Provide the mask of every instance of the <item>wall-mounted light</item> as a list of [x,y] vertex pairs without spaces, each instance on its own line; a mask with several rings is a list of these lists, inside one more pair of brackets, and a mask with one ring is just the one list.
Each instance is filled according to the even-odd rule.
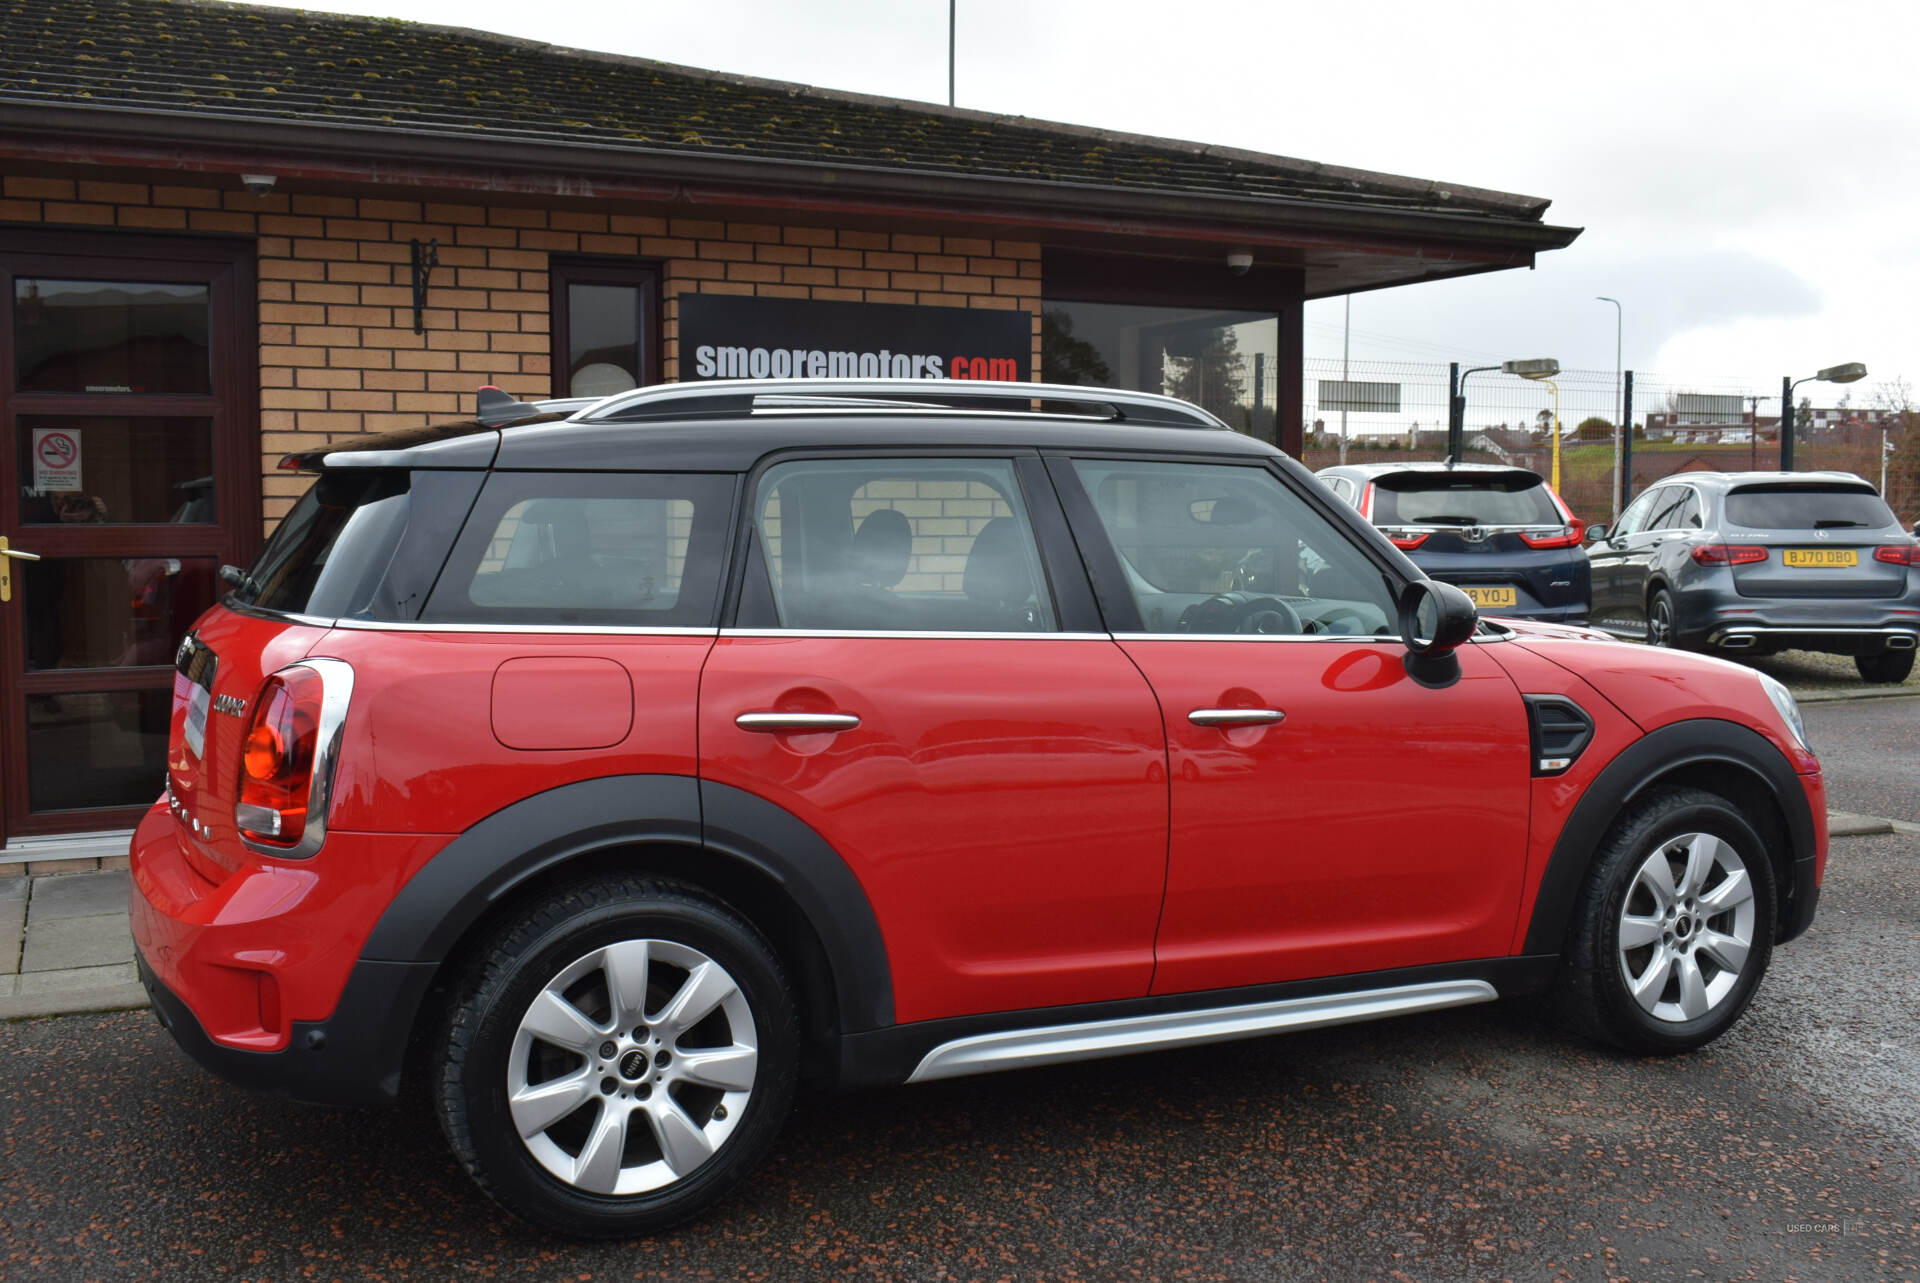
[[240,174],[240,182],[247,191],[255,195],[266,195],[272,191],[276,183],[276,176],[271,174]]

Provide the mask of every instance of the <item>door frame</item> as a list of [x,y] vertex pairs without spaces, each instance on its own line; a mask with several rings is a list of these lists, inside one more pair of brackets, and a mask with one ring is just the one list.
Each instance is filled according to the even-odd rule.
[[[23,228],[10,231],[0,266],[0,418],[8,438],[22,415],[73,414],[203,417],[210,418],[219,521],[204,531],[132,523],[101,529],[22,528],[17,521],[20,476],[16,441],[0,440],[0,533],[46,556],[102,555],[96,547],[111,538],[167,537],[168,553],[249,565],[263,542],[259,414],[259,351],[256,245],[252,239]],[[209,392],[205,394],[30,393],[16,392],[13,279],[24,274],[84,279],[206,283],[209,287]],[[26,764],[25,698],[37,686],[57,682],[62,691],[125,690],[130,676],[147,689],[165,684],[171,666],[57,671],[59,678],[26,674],[24,614],[11,603],[0,609],[0,759]],[[29,807],[27,771],[17,768],[0,781],[0,840],[131,828],[146,807],[97,808],[35,817]]]

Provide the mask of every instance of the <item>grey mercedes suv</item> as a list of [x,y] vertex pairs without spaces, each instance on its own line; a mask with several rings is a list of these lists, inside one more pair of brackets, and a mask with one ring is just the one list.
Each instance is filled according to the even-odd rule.
[[1920,543],[1904,529],[1874,487],[1855,475],[1838,472],[1752,473],[1688,472],[1664,478],[1632,501],[1613,528],[1590,527],[1594,624],[1608,631],[1682,649],[1760,655],[1797,648],[1853,656],[1864,681],[1901,682],[1911,673],[1920,632]]

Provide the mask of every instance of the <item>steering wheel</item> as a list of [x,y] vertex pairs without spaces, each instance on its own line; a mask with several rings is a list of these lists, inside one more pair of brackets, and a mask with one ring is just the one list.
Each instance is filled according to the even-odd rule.
[[1234,615],[1232,631],[1238,634],[1263,635],[1299,635],[1305,631],[1300,617],[1291,605],[1275,598],[1261,597],[1243,603]]
[[1176,625],[1179,632],[1203,634],[1279,635],[1297,635],[1305,632],[1300,617],[1290,605],[1275,598],[1236,591],[1216,595],[1187,608]]
[[[1343,607],[1328,611],[1317,620],[1319,633],[1327,634],[1368,635],[1364,618],[1358,610]],[[1339,627],[1333,626],[1337,621],[1343,624],[1350,623],[1352,627]]]

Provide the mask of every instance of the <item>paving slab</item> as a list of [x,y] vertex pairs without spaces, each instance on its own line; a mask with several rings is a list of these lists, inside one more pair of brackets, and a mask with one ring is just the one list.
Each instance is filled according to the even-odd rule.
[[133,962],[134,950],[125,913],[40,921],[30,918],[20,965],[21,974]]
[[83,874],[73,874],[35,878],[30,905],[32,923],[37,925],[43,921],[126,913],[131,876],[126,870]]
[[115,1010],[148,1006],[149,1001],[132,962],[35,972],[0,978],[0,1020]]
[[0,976],[9,976],[18,972],[22,948],[29,881],[23,879],[0,881]]

